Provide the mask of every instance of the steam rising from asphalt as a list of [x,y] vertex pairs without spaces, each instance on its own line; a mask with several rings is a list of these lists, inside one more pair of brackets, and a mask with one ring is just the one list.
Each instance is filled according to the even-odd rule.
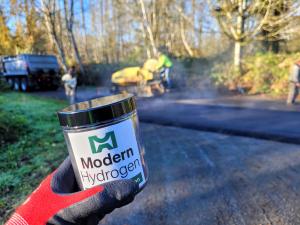
[[[161,96],[148,99],[143,98],[147,103],[140,106],[144,109],[154,107],[166,106],[169,103],[178,103],[182,101],[188,100],[190,101],[202,99],[202,100],[207,99],[214,99],[221,96],[218,89],[213,83],[209,75],[211,68],[207,65],[202,64],[196,61],[195,63],[190,63],[192,64],[187,66],[183,63],[175,60],[174,65],[171,69],[170,73],[171,81],[173,88],[170,93],[167,93]],[[178,107],[182,107],[179,104]]]
[[258,96],[242,96],[238,93],[234,94],[225,90],[222,90],[214,85],[210,75],[212,69],[207,65],[202,65],[196,62],[188,67],[179,62],[175,62],[174,66],[171,70],[171,81],[173,81],[174,89],[170,92],[158,97],[148,98],[150,99],[143,98],[143,103],[138,105],[139,108],[150,110],[154,107],[163,108],[167,109],[169,104],[175,103],[177,109],[183,108],[187,105],[203,105],[229,107],[236,107],[260,109],[290,111],[300,111],[295,107],[286,107],[284,100],[272,99],[260,95]]

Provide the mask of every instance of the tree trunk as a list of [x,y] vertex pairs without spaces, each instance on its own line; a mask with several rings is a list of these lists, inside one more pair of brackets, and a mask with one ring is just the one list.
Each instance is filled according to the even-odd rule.
[[145,28],[143,24],[143,22],[139,23],[141,24],[142,34],[143,32],[144,43],[145,41],[144,45],[146,49],[147,58],[149,58],[147,59],[151,58],[151,52],[149,47],[146,33]]
[[195,56],[194,55],[193,52],[188,43],[186,39],[184,27],[184,22],[182,16],[180,19],[180,33],[183,44],[186,51],[189,55],[191,57]]
[[80,56],[80,54],[78,50],[77,44],[74,36],[73,30],[71,30],[69,36],[70,34],[70,39],[74,50],[76,62],[77,62],[81,73],[81,75],[85,75],[85,73],[82,63]]
[[[68,1],[66,0],[64,0],[65,19],[68,35],[68,36],[74,51],[75,55],[75,59],[79,67],[80,71],[82,75],[85,75],[85,73],[81,59],[78,49],[76,41],[74,35],[73,31],[74,13],[74,4],[73,0],[69,0],[71,5],[69,10]],[[70,12],[70,17],[69,15]]]
[[67,66],[66,59],[64,49],[60,46],[59,41],[58,41],[56,36],[55,35],[51,35],[55,44],[56,47],[59,55],[59,59],[63,70],[65,71],[63,72],[67,72],[68,68],[67,70]]
[[234,67],[236,72],[240,74],[241,72],[241,66],[242,50],[242,45],[240,41],[235,41],[234,52]]
[[143,17],[144,23],[143,23],[146,28],[147,32],[149,36],[150,43],[152,48],[153,55],[156,56],[157,54],[157,50],[154,39],[152,31],[150,26],[149,23],[146,12],[143,0],[139,0],[140,4]]
[[192,35],[191,35],[193,39],[193,43],[192,43],[194,47],[196,47],[196,43],[197,45],[196,40],[197,38],[195,30],[196,26],[196,0],[192,0],[192,19],[193,23],[192,30]]
[[273,41],[267,40],[263,40],[262,43],[262,49],[264,52],[268,52],[279,53],[280,49],[280,41],[278,40],[271,40]]
[[[60,42],[56,31],[55,22],[55,18],[53,18],[55,14],[53,14],[53,13],[50,9],[46,8],[43,0],[41,0],[41,4],[47,30],[48,35],[51,42],[54,43],[59,55],[59,60],[64,71],[65,72],[67,72],[67,66],[65,54],[63,47]],[[55,9],[56,8],[52,9],[55,10]]]
[[84,1],[82,0],[80,0],[81,15],[82,23],[84,34],[84,43],[85,41],[84,46],[87,60],[88,59],[90,59],[90,57],[87,44],[88,40],[87,39],[87,33],[86,22],[84,8]]
[[[193,52],[188,43],[186,39],[185,29],[184,24],[183,16],[181,14],[180,17],[180,31],[181,39],[183,43],[185,49],[187,53],[188,53],[190,57],[193,57],[194,56]],[[185,4],[186,3],[182,2],[182,10],[185,10]]]
[[241,61],[242,57],[242,46],[244,31],[244,22],[245,24],[244,15],[244,11],[246,7],[246,1],[248,0],[239,0],[238,3],[238,7],[237,26],[237,37],[235,41],[234,58],[234,66],[235,70],[238,75],[241,75],[242,71]]

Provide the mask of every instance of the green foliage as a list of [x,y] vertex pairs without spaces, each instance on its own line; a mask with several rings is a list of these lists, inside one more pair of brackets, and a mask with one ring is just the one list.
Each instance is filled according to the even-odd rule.
[[3,92],[11,90],[10,89],[9,84],[8,86],[7,82],[0,78],[0,93]]
[[234,88],[239,82],[239,76],[235,71],[232,65],[232,63],[225,63],[223,64],[219,63],[215,65],[214,66],[212,70],[211,76],[216,84],[216,85],[220,86],[224,86],[229,88],[230,89]]
[[21,115],[16,115],[12,112],[6,111],[0,111],[0,148],[2,145],[2,147],[9,143],[16,141],[20,136],[26,132],[27,128],[27,123],[26,118]]
[[[19,205],[23,201],[29,193],[33,191],[44,177],[58,166],[67,154],[66,148],[62,132],[57,119],[56,112],[58,110],[66,105],[64,102],[39,98],[24,94],[9,92],[0,94],[0,127],[6,125],[12,127],[16,130],[23,130],[17,134],[18,139],[14,139],[8,144],[0,146],[0,193],[1,197],[0,204],[0,224],[5,221],[15,206]],[[4,119],[1,119],[2,115],[4,115]]]
[[[48,42],[48,38],[43,25],[42,27],[41,15],[38,14],[35,9],[35,5],[34,1],[10,1],[10,9],[9,13],[1,9],[2,5],[0,5],[0,55],[13,55],[23,53],[43,53],[47,52]],[[24,20],[15,19],[14,28],[11,28],[9,21],[9,17],[20,17],[20,13],[24,13]]]
[[0,54],[4,55],[6,54],[10,54],[12,50],[12,44],[11,46],[12,41],[12,37],[9,29],[6,23],[7,23],[7,19],[4,14],[2,10],[0,8]]
[[[2,106],[0,108],[0,147],[2,147],[8,143],[12,142],[18,139],[18,137],[26,132],[27,128],[27,122],[25,118],[21,115],[17,115],[12,112],[8,111],[1,110]],[[0,93],[7,90],[8,87],[6,85],[4,81],[0,79]],[[4,104],[1,100],[0,105]],[[14,121],[13,123],[10,121]]]
[[235,73],[230,63],[216,66],[215,65],[214,72],[212,75],[215,81],[219,85],[223,85],[230,88],[239,86],[244,88],[248,93],[253,94],[265,93],[275,95],[282,95],[287,93],[288,89],[288,79],[291,67],[296,61],[300,59],[300,54],[288,54],[260,53],[253,56],[245,57],[243,64],[243,74],[240,76]]

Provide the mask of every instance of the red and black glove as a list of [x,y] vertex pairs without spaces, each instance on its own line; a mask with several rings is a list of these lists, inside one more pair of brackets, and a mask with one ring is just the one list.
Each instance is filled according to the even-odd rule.
[[16,211],[5,225],[30,225],[53,224],[59,225],[80,224],[96,224],[107,214],[111,212],[115,209],[123,206],[133,201],[134,197],[138,190],[138,184],[131,180],[114,181],[101,186],[97,186],[87,190],[79,191],[71,163],[70,159],[68,157],[60,166],[57,170],[47,177],[39,186]]

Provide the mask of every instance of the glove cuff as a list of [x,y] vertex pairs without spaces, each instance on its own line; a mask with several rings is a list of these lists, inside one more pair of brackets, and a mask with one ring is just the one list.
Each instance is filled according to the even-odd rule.
[[25,219],[20,215],[18,213],[14,213],[11,217],[5,224],[6,225],[29,225]]
[[61,210],[79,202],[92,196],[99,192],[102,192],[104,188],[101,186],[97,186],[87,190],[75,193],[69,194],[57,194],[53,192],[50,184],[53,176],[51,173],[39,186],[27,199],[16,211],[6,224],[13,225],[37,225],[46,224],[48,220]]

